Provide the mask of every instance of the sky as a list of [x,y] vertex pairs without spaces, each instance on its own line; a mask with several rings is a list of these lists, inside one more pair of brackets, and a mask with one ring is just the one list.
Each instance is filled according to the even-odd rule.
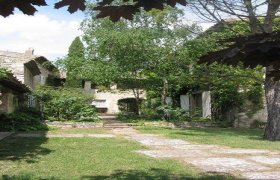
[[[58,58],[65,56],[68,52],[68,48],[75,37],[79,36],[83,33],[79,30],[80,24],[85,17],[84,13],[80,11],[73,14],[69,13],[66,8],[63,8],[58,10],[53,8],[54,0],[47,0],[47,4],[50,6],[42,7],[38,7],[38,12],[36,12],[34,16],[25,15],[18,11],[16,11],[14,15],[11,15],[5,18],[0,15],[0,50],[4,50],[16,52],[24,52],[29,48],[34,48],[34,54],[44,56],[50,60],[54,61]],[[212,25],[208,23],[199,24],[205,29]],[[193,19],[190,14],[187,16]]]
[[46,7],[42,7],[38,8],[38,12],[33,16],[29,16],[25,15],[18,11],[16,11],[14,15],[11,15],[6,18],[0,17],[0,50],[5,50],[17,52],[23,52],[29,48],[34,48],[34,55],[41,55],[46,57],[50,60],[54,60],[67,54],[68,48],[75,37],[81,35],[82,33],[79,29],[81,23],[84,18],[84,14],[81,12],[77,12],[73,14],[69,13],[66,8],[60,9],[58,10],[53,8],[54,0],[47,0],[47,2],[50,6]]

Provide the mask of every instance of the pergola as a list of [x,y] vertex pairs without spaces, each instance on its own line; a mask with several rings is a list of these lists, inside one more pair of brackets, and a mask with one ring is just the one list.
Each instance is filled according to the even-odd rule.
[[226,48],[222,50],[210,53],[202,57],[199,61],[199,63],[206,63],[210,64],[216,62],[231,65],[236,65],[241,62],[248,67],[254,67],[260,65],[267,67],[266,72],[266,77],[264,85],[267,105],[268,120],[264,135],[264,138],[270,140],[280,140],[280,108],[279,104],[280,100],[280,81],[280,32],[279,32],[268,33],[264,33],[235,38],[225,41],[231,44]]
[[242,62],[245,67],[256,67],[257,65],[261,65],[265,67],[273,66],[273,69],[267,74],[277,80],[280,80],[280,30],[272,33],[263,33],[241,37],[238,37],[225,40],[225,42],[229,44],[227,48],[214,52],[209,53],[205,55],[200,58],[199,63],[211,64],[215,62],[234,66]]

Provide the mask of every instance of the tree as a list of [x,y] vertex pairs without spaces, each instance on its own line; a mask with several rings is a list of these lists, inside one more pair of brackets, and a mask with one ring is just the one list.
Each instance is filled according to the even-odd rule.
[[[140,96],[143,92],[143,87],[139,86],[139,82],[143,80],[143,71],[153,57],[153,48],[154,44],[152,34],[147,29],[139,27],[138,28],[135,22],[122,21],[115,23],[112,22],[108,19],[96,19],[94,15],[88,18],[83,24],[83,29],[85,33],[84,38],[87,44],[88,56],[91,60],[87,61],[92,65],[88,67],[92,73],[89,74],[95,73],[95,77],[89,78],[95,80],[94,83],[101,85],[105,84],[116,83],[120,85],[124,89],[129,89],[133,92],[136,102],[138,113],[141,101]],[[111,70],[108,76],[104,75],[104,71],[108,71]]]
[[[178,61],[183,59],[178,59],[176,53],[179,53],[180,49],[184,43],[193,37],[192,31],[199,29],[195,26],[184,26],[180,20],[183,15],[181,10],[175,9],[169,7],[162,11],[156,10],[148,12],[143,11],[135,15],[135,18],[131,21],[123,20],[113,24],[109,19],[95,19],[95,11],[89,11],[93,14],[83,23],[84,38],[87,43],[88,57],[93,59],[92,73],[95,68],[95,63],[101,62],[111,68],[115,67],[115,72],[111,74],[111,81],[119,84],[119,87],[133,91],[139,110],[141,100],[140,96],[144,89],[146,90],[153,89],[161,92],[162,96],[162,104],[165,104],[165,100],[170,90],[175,83],[176,76],[184,71],[179,71]],[[112,78],[112,74],[114,74],[115,78]],[[96,75],[97,78],[102,75]]]
[[[103,0],[98,3],[94,9],[100,12],[96,17],[105,17],[109,16],[112,21],[118,21],[122,17],[128,19],[132,19],[134,14],[140,11],[141,8],[144,8],[144,10],[148,11],[154,8],[163,10],[165,4],[169,5],[173,7],[178,3],[182,5],[186,5],[186,0],[157,0],[153,1],[147,0],[135,0],[131,1],[127,0],[123,0],[121,4],[119,0]],[[13,14],[15,7],[25,14],[29,15],[33,15],[37,11],[36,6],[48,6],[45,0],[0,0],[0,15],[6,17]],[[86,0],[60,0],[53,5],[57,9],[67,6],[70,13],[74,13],[78,10],[85,10],[86,4]]]
[[85,59],[84,54],[84,47],[79,37],[76,37],[72,42],[69,48],[67,57],[64,60],[65,69],[67,73],[66,84],[67,85],[73,87],[80,87],[82,82],[84,73],[82,71]]
[[[227,25],[225,22],[224,17],[234,17],[238,19],[243,22],[247,22],[249,26],[251,35],[262,32],[269,33],[273,32],[273,27],[276,21],[276,13],[279,11],[280,1],[278,0],[261,1],[261,0],[254,1],[250,0],[233,0],[229,1],[213,0],[198,0],[192,2],[190,7],[198,13],[202,18],[218,22],[222,22],[226,27]],[[276,104],[280,102],[280,90],[279,92],[280,85],[279,81],[274,79],[275,78],[269,75],[276,69],[279,69],[278,64],[271,64],[267,65],[266,69],[265,90],[266,98],[267,102],[268,118],[268,123],[265,131],[264,138],[270,140],[280,140],[280,107]]]

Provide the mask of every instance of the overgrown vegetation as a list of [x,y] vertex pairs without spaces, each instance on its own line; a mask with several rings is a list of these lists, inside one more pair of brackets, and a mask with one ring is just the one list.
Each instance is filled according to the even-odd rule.
[[0,66],[0,78],[6,77],[6,76],[8,72],[5,68],[1,68]]
[[24,108],[22,107],[10,114],[0,114],[0,131],[27,131],[44,130],[48,130],[48,127],[44,123],[42,120],[41,114],[38,110],[31,108]]
[[[235,114],[245,111],[249,117],[263,107],[263,92],[262,88],[263,74],[260,67],[253,69],[244,68],[242,64],[232,67],[215,64],[208,66],[197,64],[198,59],[204,54],[225,47],[218,42],[224,38],[249,32],[248,24],[240,22],[230,24],[231,28],[224,27],[214,28],[202,34],[201,28],[196,25],[188,25],[183,23],[184,12],[177,8],[166,7],[163,11],[155,10],[148,12],[142,11],[136,14],[132,21],[122,20],[115,23],[106,18],[100,19],[95,18],[96,12],[89,8],[87,16],[81,27],[84,33],[82,37],[83,42],[77,37],[70,46],[67,57],[58,62],[67,72],[67,78],[66,85],[70,87],[80,87],[82,80],[89,80],[98,87],[106,87],[113,83],[117,83],[119,90],[131,90],[135,97],[130,103],[120,102],[120,108],[124,111],[130,111],[148,119],[154,118],[172,121],[203,121],[211,117],[201,119],[202,113],[202,107],[193,107],[187,111],[180,109],[180,95],[191,94],[204,91],[211,91],[212,107],[212,120],[219,122],[224,126],[232,126]],[[148,96],[144,102],[141,97],[145,91]],[[171,97],[173,102],[169,105],[166,102],[167,97]],[[231,32],[230,28],[236,30]]]
[[57,88],[45,86],[42,86],[36,90],[34,94],[40,104],[40,109],[43,113],[45,119],[54,120],[67,120],[90,121],[94,121],[98,120],[96,113],[96,109],[88,103],[94,98],[83,93],[81,89],[77,88],[69,88],[57,87]]

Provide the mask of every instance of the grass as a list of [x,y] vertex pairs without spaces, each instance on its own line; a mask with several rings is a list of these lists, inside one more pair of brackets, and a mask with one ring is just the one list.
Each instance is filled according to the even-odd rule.
[[[231,179],[232,177],[214,174],[215,175],[201,173],[192,167],[188,167],[176,161],[170,160],[162,160],[150,158],[136,153],[135,150],[146,149],[142,145],[119,138],[45,138],[21,138],[13,136],[0,141],[0,179],[49,179],[109,179],[107,180],[116,179],[176,179]],[[68,130],[68,132],[86,132],[89,130]]]
[[226,146],[236,148],[250,148],[257,149],[280,150],[280,142],[275,142],[267,141],[262,139],[263,130],[259,129],[249,129],[227,128],[198,128],[178,129],[174,129],[158,127],[146,126],[141,126],[137,128],[142,132],[146,133],[161,134],[167,137],[180,139],[196,143],[205,144],[212,144]]

